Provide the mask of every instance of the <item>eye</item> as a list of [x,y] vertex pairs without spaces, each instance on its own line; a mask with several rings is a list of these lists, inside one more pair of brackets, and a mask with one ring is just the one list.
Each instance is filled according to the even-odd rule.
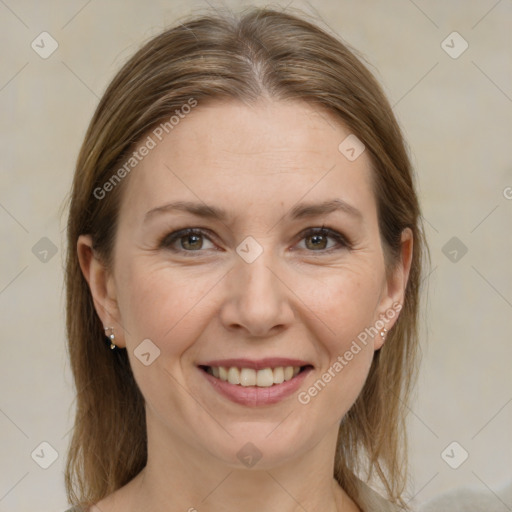
[[[351,248],[351,245],[345,237],[340,233],[332,229],[323,226],[320,228],[311,228],[302,233],[302,237],[301,241],[304,240],[306,249],[310,252],[317,252],[321,251],[330,252],[334,250],[342,248]],[[332,243],[329,246],[329,239]]]
[[[188,228],[182,230],[173,232],[168,235],[160,242],[159,246],[167,248],[177,252],[192,252],[199,251],[203,249],[210,249],[214,247],[210,239],[202,229],[194,228]],[[204,247],[206,239],[211,245],[211,247]]]
[[[184,253],[201,252],[202,250],[215,249],[215,246],[207,234],[207,231],[201,228],[187,228],[170,233],[159,242],[159,247],[167,249],[179,253]],[[330,252],[342,249],[351,249],[351,244],[342,234],[330,228],[323,227],[311,228],[301,233],[300,240],[305,242],[303,247],[298,247],[309,252]],[[211,245],[205,247],[205,243]]]

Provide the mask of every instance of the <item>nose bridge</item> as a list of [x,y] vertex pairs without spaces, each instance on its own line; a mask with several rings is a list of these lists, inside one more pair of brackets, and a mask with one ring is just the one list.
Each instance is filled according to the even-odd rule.
[[236,247],[236,252],[239,257],[235,264],[236,268],[234,273],[239,280],[244,283],[245,287],[255,292],[265,293],[264,288],[273,289],[276,279],[274,274],[270,269],[276,266],[277,261],[275,253],[273,249],[273,240],[271,236],[261,237],[257,240],[252,236],[248,236]]
[[241,288],[245,290],[244,296],[248,298],[262,299],[266,297],[269,301],[276,298],[275,295],[279,293],[277,280],[275,274],[271,270],[275,263],[270,251],[266,253],[262,254],[254,261],[250,263],[240,261],[238,274],[240,281]]
[[275,258],[269,248],[265,250],[251,262],[241,259],[237,264],[237,268],[234,276],[237,281],[235,282],[236,292],[240,300],[247,305],[255,306],[259,306],[262,312],[266,305],[269,310],[276,305],[282,292],[274,272],[270,271],[275,265]]
[[285,287],[278,277],[278,267],[275,256],[270,248],[265,248],[260,244],[260,253],[256,255],[254,241],[248,240],[246,246],[243,242],[237,249],[240,257],[236,262],[233,271],[229,273],[229,294],[223,312],[223,320],[227,327],[241,326],[254,335],[262,336],[275,327],[284,325],[290,322],[293,316]]

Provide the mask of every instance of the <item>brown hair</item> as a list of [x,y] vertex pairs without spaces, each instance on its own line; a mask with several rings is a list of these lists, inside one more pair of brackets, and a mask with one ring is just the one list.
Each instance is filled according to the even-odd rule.
[[410,227],[414,237],[412,262],[402,310],[382,349],[376,352],[363,390],[340,426],[335,461],[335,479],[357,503],[358,499],[356,476],[380,478],[390,501],[403,505],[407,466],[404,419],[417,365],[420,274],[425,243],[411,166],[398,124],[389,104],[374,77],[347,46],[301,16],[268,9],[251,9],[238,16],[204,15],[178,25],[151,39],[124,65],[107,88],[93,116],[78,157],[69,208],[67,265],[66,269],[68,349],[76,387],[76,417],[64,479],[71,504],[91,505],[126,484],[144,468],[147,458],[144,400],[133,377],[125,349],[110,351],[87,284],[81,272],[77,255],[77,240],[80,234],[91,234],[95,251],[111,266],[120,198],[127,178],[99,201],[93,192],[104,185],[127,158],[140,138],[193,98],[200,104],[209,100],[230,99],[251,102],[264,95],[277,99],[306,101],[335,115],[364,143],[373,163],[373,185],[378,208],[379,228],[389,270],[400,258],[401,231]]

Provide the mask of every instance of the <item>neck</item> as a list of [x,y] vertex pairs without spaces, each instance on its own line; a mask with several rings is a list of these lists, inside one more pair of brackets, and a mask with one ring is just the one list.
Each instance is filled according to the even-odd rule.
[[251,468],[234,467],[224,463],[203,450],[190,446],[179,440],[173,440],[171,434],[158,423],[148,421],[148,461],[143,471],[129,484],[132,491],[127,510],[150,510],[154,512],[167,512],[171,510],[180,510],[190,512],[239,512],[242,503],[244,512],[303,512],[307,510],[321,510],[325,512],[353,512],[359,510],[333,477],[333,456],[337,434],[337,427],[319,443],[311,449],[282,463],[268,468],[257,469],[258,464]]

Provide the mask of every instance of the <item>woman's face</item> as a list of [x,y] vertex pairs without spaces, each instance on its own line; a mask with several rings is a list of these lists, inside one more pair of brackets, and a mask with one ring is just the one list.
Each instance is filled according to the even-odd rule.
[[100,265],[91,265],[98,277],[89,281],[104,325],[114,325],[117,346],[126,347],[135,378],[146,401],[148,432],[182,450],[234,466],[251,465],[247,456],[261,457],[257,467],[269,467],[305,454],[324,439],[335,440],[339,422],[357,398],[366,379],[374,352],[382,345],[381,328],[390,329],[397,318],[408,270],[405,264],[386,279],[383,250],[378,229],[376,201],[371,188],[371,164],[367,150],[358,156],[352,138],[340,145],[352,133],[327,113],[300,102],[261,101],[251,107],[236,101],[199,105],[159,140],[152,132],[148,133],[156,143],[130,173],[123,194],[114,253],[113,273],[106,274],[102,296]]

